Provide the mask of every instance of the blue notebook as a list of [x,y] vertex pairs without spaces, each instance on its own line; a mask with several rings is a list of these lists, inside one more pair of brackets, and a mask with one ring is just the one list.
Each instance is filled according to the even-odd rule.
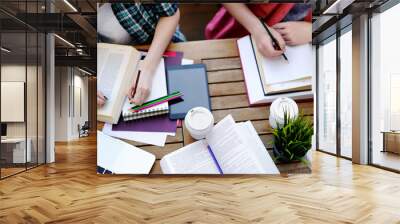
[[172,93],[176,91],[180,91],[183,95],[181,102],[175,103],[170,105],[170,119],[183,119],[188,111],[193,108],[201,106],[206,108],[211,111],[211,106],[208,87],[208,82],[206,68],[204,64],[193,64],[191,65],[184,65],[172,66],[167,68],[167,84],[168,94]]

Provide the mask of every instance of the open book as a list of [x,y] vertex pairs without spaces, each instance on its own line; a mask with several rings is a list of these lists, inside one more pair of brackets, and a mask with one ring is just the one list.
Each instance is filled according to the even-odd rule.
[[160,163],[163,174],[279,174],[279,171],[263,144],[252,124],[250,121],[236,124],[230,114],[213,127],[212,131],[207,135],[205,140],[200,140],[175,151],[163,157]]
[[270,103],[275,99],[282,96],[289,97],[293,99],[305,99],[313,97],[312,89],[313,77],[315,70],[313,59],[313,53],[311,45],[307,44],[298,46],[287,46],[285,53],[289,61],[287,61],[282,57],[272,58],[266,58],[261,55],[256,48],[256,44],[250,36],[246,36],[237,40],[243,71],[244,77],[250,105]]
[[100,121],[116,124],[119,118],[125,98],[126,94],[136,75],[138,70],[141,53],[131,46],[119,45],[113,44],[97,43],[97,72],[98,70],[97,85],[98,91],[101,91],[107,99],[103,107],[98,108],[97,113],[97,119]]

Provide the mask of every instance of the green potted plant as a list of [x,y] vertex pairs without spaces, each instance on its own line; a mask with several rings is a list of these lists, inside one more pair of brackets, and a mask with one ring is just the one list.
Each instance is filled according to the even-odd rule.
[[313,129],[313,125],[311,121],[306,118],[302,115],[297,116],[291,119],[285,111],[283,125],[278,123],[277,127],[273,130],[273,151],[275,162],[288,163],[301,161],[307,164],[308,162],[305,158],[307,152],[311,149],[312,141]]

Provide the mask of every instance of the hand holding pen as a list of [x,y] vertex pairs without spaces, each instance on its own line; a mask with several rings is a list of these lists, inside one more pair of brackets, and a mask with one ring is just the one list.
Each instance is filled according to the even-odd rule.
[[136,105],[141,105],[145,102],[149,95],[151,90],[153,77],[153,72],[149,72],[148,70],[139,70],[137,74],[132,83],[127,95],[131,103],[133,103]]
[[255,30],[252,34],[252,35],[255,40],[258,51],[264,56],[268,58],[281,57],[285,50],[285,46],[286,46],[285,42],[281,35],[273,29],[272,28],[268,28],[261,19],[260,19],[256,29]]
[[[265,23],[264,23],[262,18],[260,18],[260,21],[264,28],[267,32],[271,39],[273,46],[276,50],[284,51],[284,50],[280,45],[280,44],[273,34],[272,33],[270,27],[269,29]],[[288,61],[288,59],[284,53],[282,51],[282,55],[285,60]],[[279,35],[280,37],[280,34]]]

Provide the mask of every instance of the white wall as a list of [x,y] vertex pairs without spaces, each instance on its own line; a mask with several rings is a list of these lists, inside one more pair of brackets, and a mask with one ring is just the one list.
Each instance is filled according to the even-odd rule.
[[55,118],[55,141],[68,141],[69,136],[68,135],[69,130],[68,119],[69,114],[68,111],[69,106],[68,103],[69,98],[68,93],[69,78],[68,73],[68,67],[56,67],[55,70],[55,114],[54,112]]
[[[30,74],[36,74],[36,67],[30,66],[25,67],[25,65],[11,64],[1,65],[1,81],[6,81],[4,82],[10,81],[26,82],[25,77],[26,79],[26,70]],[[26,121],[24,122],[7,122],[7,137],[25,137],[25,131]],[[34,106],[36,109],[36,89],[28,88],[27,98],[27,106]],[[36,129],[36,123],[37,117],[36,113],[27,113],[29,123],[27,128],[32,127],[35,125],[34,129]],[[33,85],[36,86],[36,80],[31,80],[29,75],[28,77],[29,85]],[[7,110],[7,108],[0,108],[3,110]],[[28,105],[33,102],[34,102],[34,105]],[[28,129],[28,138],[30,133]],[[30,92],[31,89],[34,92]],[[31,123],[34,122],[34,124]]]
[[[56,67],[55,98],[55,127],[56,131],[55,136],[55,141],[70,141],[79,138],[78,125],[83,125],[85,121],[88,121],[88,78],[82,75],[85,75],[75,68],[69,67]],[[82,110],[80,114],[80,109]]]

